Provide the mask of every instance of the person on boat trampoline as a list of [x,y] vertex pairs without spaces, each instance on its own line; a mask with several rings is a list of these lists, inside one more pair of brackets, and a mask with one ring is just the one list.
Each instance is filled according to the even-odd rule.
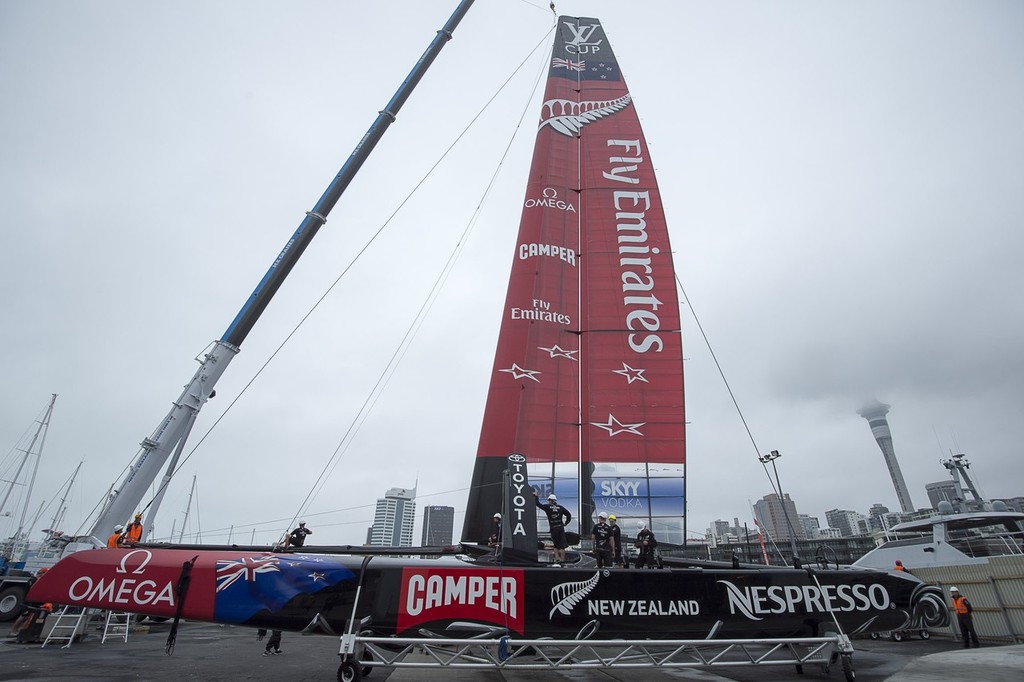
[[300,521],[298,527],[293,530],[289,535],[288,541],[288,545],[292,547],[303,547],[306,537],[313,532],[307,528],[305,521]]
[[657,546],[657,541],[652,531],[648,528],[644,522],[637,522],[637,535],[635,543],[638,552],[636,568],[654,568],[657,566],[655,554],[655,549]]
[[615,543],[613,534],[611,528],[607,522],[608,518],[606,512],[599,512],[597,521],[592,532],[592,539],[594,555],[597,561],[597,568],[613,567],[613,557],[615,553]]
[[616,515],[612,514],[608,518],[608,522],[610,527],[614,545],[613,554],[613,566],[622,566],[628,569],[628,559],[623,552],[621,542],[621,527],[617,525],[617,519]]
[[548,518],[550,534],[554,548],[555,561],[563,564],[566,560],[566,549],[568,545],[565,529],[566,525],[571,522],[572,517],[568,509],[558,504],[556,494],[548,494],[546,505],[540,502],[536,490],[533,490],[536,506],[544,511]]

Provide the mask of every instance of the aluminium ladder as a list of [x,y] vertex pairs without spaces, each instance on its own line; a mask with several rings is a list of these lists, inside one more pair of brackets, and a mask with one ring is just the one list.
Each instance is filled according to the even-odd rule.
[[108,637],[113,638],[115,637],[127,642],[131,626],[132,613],[122,612],[108,611],[106,617],[103,635],[101,640],[101,644],[105,642]]
[[62,648],[69,648],[82,628],[83,624],[87,619],[90,609],[83,607],[66,605],[60,610],[54,623],[40,648],[45,647],[52,642],[66,642]]

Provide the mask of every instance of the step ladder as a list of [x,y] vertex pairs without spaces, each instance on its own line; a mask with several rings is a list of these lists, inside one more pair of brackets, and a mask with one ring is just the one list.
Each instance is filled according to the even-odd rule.
[[58,613],[54,623],[41,646],[43,648],[52,643],[66,642],[62,648],[69,648],[78,634],[84,633],[84,623],[88,621],[89,608],[68,605],[63,607]]
[[101,640],[101,644],[106,642],[107,638],[119,638],[127,642],[131,624],[132,613],[108,611],[106,617],[103,635]]

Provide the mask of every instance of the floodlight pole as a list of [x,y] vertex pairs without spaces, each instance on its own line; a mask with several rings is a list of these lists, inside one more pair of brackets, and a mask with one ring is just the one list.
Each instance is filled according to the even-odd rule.
[[799,566],[799,559],[797,555],[797,548],[795,540],[795,531],[787,510],[775,461],[782,455],[776,449],[767,454],[759,456],[760,462],[765,465],[770,462],[772,466],[781,505],[788,529],[792,555],[792,561],[794,566]]

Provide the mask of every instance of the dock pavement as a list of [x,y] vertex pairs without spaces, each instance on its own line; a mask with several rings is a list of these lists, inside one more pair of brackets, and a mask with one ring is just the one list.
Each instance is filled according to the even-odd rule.
[[[339,641],[331,636],[284,633],[281,655],[263,656],[265,641],[258,641],[254,629],[214,624],[185,622],[180,625],[172,654],[165,652],[171,623],[137,625],[127,639],[109,639],[101,644],[102,631],[92,626],[84,639],[62,649],[60,645],[18,644],[11,638],[0,639],[0,682],[95,680],[110,682],[144,681],[165,682],[236,682],[240,680],[287,680],[291,682],[329,682],[337,679]],[[926,641],[854,640],[856,677],[859,682],[929,682],[981,680],[988,682],[1018,682],[1024,678],[1024,645],[983,644],[983,648],[963,650],[955,640],[934,637]],[[807,665],[799,676],[792,666],[669,670],[633,669],[572,670],[535,672],[525,671],[426,669],[372,670],[365,682],[473,681],[550,682],[569,680],[576,682],[688,680],[706,682],[764,682],[794,680],[844,680],[844,675],[837,664],[826,674],[819,665]]]

